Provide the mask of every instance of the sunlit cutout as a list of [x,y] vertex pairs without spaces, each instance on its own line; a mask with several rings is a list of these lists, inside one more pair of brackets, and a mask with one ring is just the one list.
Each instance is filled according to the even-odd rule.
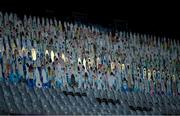
[[31,51],[33,61],[37,60],[36,59],[36,51],[33,47]]
[[97,57],[97,64],[96,64],[99,69],[98,65],[100,64],[100,59],[101,58]]
[[176,80],[176,78],[174,74],[172,77],[173,82],[177,81]]
[[125,64],[122,64],[121,66],[122,70],[125,70]]
[[113,71],[115,67],[115,63],[113,62],[111,62],[111,71]]
[[92,58],[88,58],[88,67],[90,68],[91,67],[93,63]]
[[45,52],[45,55],[49,55],[49,53],[47,49]]
[[81,60],[82,59],[78,58],[78,64],[81,64]]
[[63,52],[62,55],[63,56],[61,56],[64,62],[66,62],[66,58]]
[[86,71],[86,61],[84,57],[83,62],[83,64],[85,68]]
[[56,59],[57,58],[59,57],[57,52],[55,52]]
[[54,61],[54,53],[55,52],[51,51],[51,59],[53,63]]

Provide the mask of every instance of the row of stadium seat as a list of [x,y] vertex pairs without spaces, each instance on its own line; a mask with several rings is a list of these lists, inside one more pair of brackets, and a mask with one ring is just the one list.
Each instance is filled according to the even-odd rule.
[[[75,115],[85,114],[127,114],[125,115],[132,114],[180,114],[180,97],[171,97],[162,95],[156,96],[150,96],[149,94],[139,93],[128,92],[128,93],[113,91],[108,91],[88,89],[67,88],[59,89],[51,89],[29,88],[23,82],[18,86],[10,84],[6,82],[7,83],[1,83],[0,88],[0,107],[1,113],[8,114],[62,114],[66,115],[71,114],[77,114]],[[96,98],[103,99],[108,99],[117,100],[120,102],[115,104],[109,102],[107,103],[103,102],[99,103]],[[84,94],[86,93],[87,95],[78,96],[80,95],[74,95],[74,93]],[[66,94],[70,92],[72,94]]]

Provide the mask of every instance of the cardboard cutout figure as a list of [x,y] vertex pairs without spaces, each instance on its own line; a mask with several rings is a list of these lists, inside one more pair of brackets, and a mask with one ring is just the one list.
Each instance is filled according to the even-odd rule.
[[60,81],[58,77],[62,75],[58,75],[59,73],[58,74],[58,69],[57,65],[59,64],[55,64],[54,70],[55,72],[55,84],[57,88],[60,88],[62,83],[61,79]]
[[116,87],[117,85],[117,90],[121,90],[122,81],[121,74],[121,68],[119,62],[117,66],[116,77],[117,82],[116,85],[117,83]]
[[157,91],[157,86],[156,88],[157,84],[156,71],[157,70],[153,69],[153,75],[152,76],[153,80],[152,78],[154,85],[154,90],[156,94]]
[[0,13],[0,26],[2,26],[3,20],[3,15],[1,11]]
[[34,16],[32,20],[32,26],[35,27],[36,27],[36,17]]
[[166,82],[165,78],[166,80],[165,73],[166,72],[162,71],[161,82],[161,93],[164,94],[166,93],[166,87],[165,86]]
[[35,48],[31,49],[31,55],[33,56],[31,56],[33,61],[36,61],[36,54],[37,54],[35,49],[33,49]]
[[[1,54],[3,53],[5,49],[4,48],[3,42],[3,38],[0,38],[0,50]],[[2,57],[3,56],[1,56],[1,57]]]
[[151,76],[150,86],[151,90],[150,88],[150,93],[152,96],[155,92],[155,79],[154,81],[155,75],[155,71],[154,69],[152,73],[153,73]]
[[123,81],[124,79],[125,77],[126,79],[125,72],[125,64],[121,64],[121,77]]
[[88,88],[88,77],[89,79],[88,74],[85,70],[84,72],[83,79],[83,88],[86,89]]
[[[122,91],[127,92],[128,90],[128,83],[126,79],[124,77],[122,84]],[[137,84],[136,81],[135,84]]]
[[40,18],[38,16],[36,22],[37,23],[37,27],[39,27],[41,25],[40,22]]
[[144,78],[143,81],[144,79],[144,85],[145,93],[149,93],[149,88],[148,79],[148,75],[147,77],[148,70],[147,72],[145,67],[143,70],[143,74]]
[[177,94],[177,86],[176,79],[175,75],[172,75],[172,85],[173,95],[176,96]]
[[55,69],[54,65],[55,67],[54,62],[51,66],[51,87],[54,88],[55,88],[56,84],[55,85],[56,79],[55,81],[56,77]]
[[96,78],[97,80],[96,72],[97,71],[93,70],[93,76],[92,74],[93,78],[93,83],[92,87],[93,89],[96,88]]
[[143,68],[143,76],[142,74],[143,79],[147,78],[146,75],[147,77],[146,68]]
[[86,59],[84,57],[83,62],[83,66],[85,67],[85,71],[87,71],[86,64]]
[[157,79],[156,84],[156,93],[161,94],[161,77],[159,69],[157,72],[156,79]]
[[88,69],[88,73],[89,77],[88,80],[90,87],[90,89],[93,85],[93,71],[91,70],[93,70],[91,66],[89,70]]
[[41,88],[42,87],[42,83],[40,77],[40,73],[37,67],[36,66],[35,73],[36,83],[36,87]]
[[20,79],[24,79],[23,64],[23,62],[19,56],[18,63],[18,71],[19,77]]
[[3,66],[5,66],[5,78],[8,79],[9,79],[11,69],[10,60],[8,58],[5,63],[7,63]]
[[45,88],[49,88],[50,87],[48,77],[46,72],[45,67],[43,67],[42,71],[41,75],[42,73],[43,83],[43,87]]
[[43,16],[41,20],[42,21],[42,25],[44,28],[45,24],[45,20]]
[[[25,65],[27,65],[26,71],[27,69],[27,82],[29,87],[32,88],[33,88],[35,84],[34,83],[33,70],[33,65],[29,63]],[[29,64],[30,64],[30,65],[29,66]]]
[[55,56],[53,51],[51,49],[51,59],[53,63],[54,61],[54,56]]
[[171,88],[172,90],[171,85],[171,78],[168,73],[167,80],[167,95],[171,95]]
[[3,77],[2,66],[0,62],[0,64],[0,81],[3,81]]
[[180,95],[180,76],[177,80],[177,87],[178,95]]
[[78,80],[79,78],[78,84],[78,88],[81,88],[82,86],[82,79],[83,77],[82,76],[81,67],[78,67]]
[[132,78],[131,69],[129,64],[127,64],[127,68],[125,69],[127,69],[126,73],[127,73],[126,77],[127,75],[128,86],[128,90],[131,91],[132,89],[133,84],[132,80],[133,82]]
[[151,88],[150,84],[151,86],[151,70],[149,68],[147,74],[148,72],[148,93],[150,93]]
[[50,19],[46,18],[46,25],[48,29],[49,32],[49,20]]
[[98,63],[96,65],[98,69],[101,63],[100,62],[101,60],[98,56],[96,62]]
[[14,63],[11,63],[12,68],[9,76],[10,81],[14,84],[17,84],[18,82],[18,77],[16,72],[15,65]]

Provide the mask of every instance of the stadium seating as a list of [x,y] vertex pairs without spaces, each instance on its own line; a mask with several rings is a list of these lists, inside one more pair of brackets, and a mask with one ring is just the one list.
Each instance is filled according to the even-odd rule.
[[[179,97],[169,97],[164,95],[162,96],[153,96],[143,93],[142,93],[140,98],[137,93],[121,93],[114,91],[107,93],[104,91],[94,91],[90,89],[83,90],[78,93],[80,94],[76,94],[74,88],[67,88],[62,91],[55,89],[49,89],[51,88],[45,89],[33,88],[29,89],[29,87],[22,84],[17,86],[17,85],[5,84],[1,82],[0,85],[0,108],[1,114],[25,114],[23,115],[32,114],[47,114],[51,115],[60,114],[69,115],[67,114],[74,115],[82,115],[80,114],[89,115],[87,114],[94,115],[99,115],[97,114],[106,115],[117,115],[121,114],[128,115],[160,115],[158,114],[165,115],[165,114],[172,115],[180,114],[179,110],[180,106],[179,101]],[[115,97],[109,97],[105,95],[110,95]],[[94,94],[99,94],[99,96],[94,96]],[[115,98],[116,95],[119,98]],[[170,100],[172,102],[167,102]],[[86,91],[85,93],[82,91]],[[162,97],[162,99],[158,98]]]
[[180,42],[172,39],[156,37],[155,36],[129,32],[120,32],[114,33],[105,31],[106,29],[93,25],[88,25],[77,23],[62,22],[55,19],[41,18],[33,16],[28,17],[25,15],[23,20],[16,14],[0,13],[0,114],[22,114],[26,115],[37,114],[44,115],[42,114],[53,115],[57,114],[68,115],[116,115],[120,114],[129,115],[151,115],[166,114],[171,115],[180,114],[180,80],[179,76],[180,64]]

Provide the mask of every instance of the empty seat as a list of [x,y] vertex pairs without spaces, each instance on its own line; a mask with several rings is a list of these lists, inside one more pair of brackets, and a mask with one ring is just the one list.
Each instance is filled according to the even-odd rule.
[[56,114],[55,113],[55,111],[50,107],[51,106],[47,104],[42,108],[44,108],[45,114],[52,115]]
[[44,97],[44,95],[41,88],[35,88],[34,90],[37,96],[37,97],[42,98],[40,97]]
[[54,112],[54,114],[61,114],[61,112],[60,108],[56,102],[51,101],[49,102],[51,107],[52,107],[52,109]]
[[70,101],[73,106],[77,105],[77,101],[76,101],[75,97],[68,95],[70,96],[67,96],[69,101]]
[[128,105],[131,106],[135,106],[135,104],[133,100],[134,99],[130,99],[129,101],[128,99]]
[[128,99],[129,100],[133,99],[133,95],[132,92],[126,92]]
[[33,112],[31,113],[38,114],[42,114],[40,115],[45,114],[44,110],[41,104],[42,103],[35,103],[37,104],[33,104],[33,108],[35,112]]
[[[74,90],[75,93],[80,93],[81,91],[79,88],[75,87]],[[89,92],[91,89],[88,89]]]
[[142,115],[142,112],[138,110],[136,110],[136,114],[138,115]]
[[137,112],[132,110],[130,110],[130,115],[137,115]]
[[92,89],[87,89],[87,93],[86,91],[88,97],[94,97],[94,90]]
[[107,95],[107,91],[105,90],[100,90],[100,94],[101,98],[103,98],[107,99],[108,98]]
[[9,114],[14,114],[19,113],[18,109],[13,102],[6,101],[8,110],[9,112]]
[[3,91],[3,90],[0,84],[0,101],[2,101],[4,92]]
[[100,92],[99,90],[95,90],[94,93],[95,98],[100,98],[101,97]]
[[107,97],[108,99],[112,99],[115,100],[114,92],[110,91],[107,91]]
[[3,95],[6,96],[12,96],[12,94],[9,86],[2,86]]
[[25,107],[21,102],[21,104],[17,103],[16,105],[19,111],[19,112],[15,114],[20,114],[24,115],[27,114],[27,111]]
[[8,108],[6,107],[8,107],[5,100],[3,96],[0,98],[2,98],[0,104],[0,111],[6,113],[8,112]]
[[[51,115],[56,114],[73,114],[75,115],[84,114],[88,115],[89,114],[114,115],[124,114],[129,115],[133,114],[135,115],[164,114],[178,114],[180,104],[179,103],[179,97],[165,96],[161,95],[161,96],[157,95],[151,96],[149,94],[128,92],[126,93],[122,92],[101,90],[89,89],[79,89],[68,87],[70,88],[66,88],[68,92],[73,92],[74,96],[70,95],[65,95],[62,91],[55,89],[47,89],[39,88],[29,89],[25,87],[22,87],[11,85],[6,86],[6,83],[4,86],[0,86],[0,111],[4,110],[4,109],[8,108],[7,112],[14,114],[47,114]],[[74,93],[79,93],[87,93],[87,96],[79,96]],[[96,99],[97,97],[106,101],[100,103]],[[131,110],[129,106],[140,107],[135,110]],[[118,103],[115,104],[111,101],[120,100],[120,104]],[[149,111],[150,108],[153,108],[153,110]],[[7,106],[3,105],[7,102]]]
[[125,106],[123,111],[125,115],[130,115],[131,114],[130,110],[126,109],[128,108],[126,107]]

